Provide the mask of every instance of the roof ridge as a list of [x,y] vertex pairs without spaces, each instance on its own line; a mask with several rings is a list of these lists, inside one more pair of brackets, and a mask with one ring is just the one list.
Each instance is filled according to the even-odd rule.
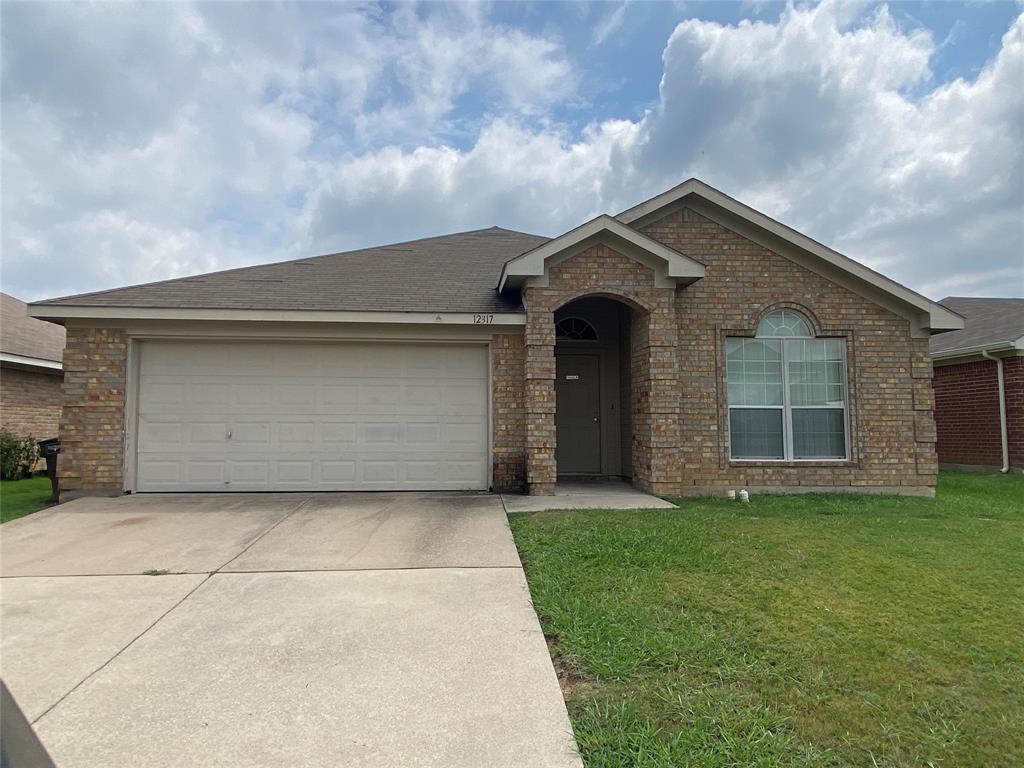
[[966,300],[989,301],[1024,301],[1024,297],[1015,297],[983,296],[948,296],[938,301],[941,303],[950,300]]
[[31,304],[42,304],[61,303],[73,299],[93,297],[112,292],[130,289],[156,286],[184,280],[204,278],[292,264],[371,251],[382,250],[431,241],[463,236],[496,230],[529,237],[543,238],[545,236],[493,226],[439,235],[435,235],[379,245],[283,260],[186,275],[105,289],[45,299]]

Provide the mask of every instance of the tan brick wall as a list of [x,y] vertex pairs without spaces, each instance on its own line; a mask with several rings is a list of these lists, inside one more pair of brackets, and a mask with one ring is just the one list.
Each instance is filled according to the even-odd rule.
[[[680,369],[686,372],[679,382],[681,491],[695,493],[722,487],[823,486],[926,490],[934,487],[937,470],[928,339],[911,338],[908,321],[685,208],[644,227],[645,233],[708,265],[705,278],[676,292]],[[724,375],[724,337],[753,333],[761,314],[779,305],[800,308],[824,335],[845,337],[847,344],[851,426],[851,460],[842,464],[801,462],[792,464],[731,462],[728,455],[727,408]]]
[[554,380],[555,373],[553,312],[560,307],[581,296],[601,296],[621,301],[632,308],[632,474],[634,484],[650,492],[667,493],[678,487],[678,461],[675,448],[678,444],[677,339],[673,290],[669,287],[656,287],[653,270],[603,245],[596,245],[558,263],[549,270],[548,286],[526,288],[523,299],[527,312],[526,345],[527,478],[531,494],[552,493],[557,471],[555,459]]
[[31,436],[38,440],[57,436],[62,400],[62,377],[59,371],[54,374],[49,374],[4,367],[0,373],[0,427],[20,436]]
[[123,488],[124,436],[127,343],[125,333],[119,329],[69,328],[64,355],[64,405],[60,425],[61,451],[58,468],[62,498],[83,493],[118,492]]
[[524,382],[525,349],[523,334],[497,334],[492,341],[492,458],[493,488],[494,492],[519,492],[526,490],[526,458]]
[[[525,289],[523,299],[528,321],[523,333],[497,333],[492,346],[493,475],[495,491],[518,490],[527,485],[532,493],[552,493],[556,477],[554,310],[575,299],[592,295],[617,299],[631,307],[631,371],[632,475],[637,486],[661,494],[714,492],[728,487],[762,489],[834,487],[930,493],[937,474],[930,363],[926,339],[913,339],[906,320],[689,210],[677,211],[643,228],[647,234],[707,264],[706,278],[684,288],[657,287],[651,270],[606,246],[594,246],[550,268],[548,286]],[[779,306],[797,307],[809,317],[820,334],[846,338],[850,395],[851,459],[840,463],[736,463],[729,459],[723,340],[730,335],[753,334],[762,313]],[[106,329],[70,329],[65,354],[65,406],[61,422],[63,490],[75,492],[119,490],[122,485],[126,342],[122,331]]]

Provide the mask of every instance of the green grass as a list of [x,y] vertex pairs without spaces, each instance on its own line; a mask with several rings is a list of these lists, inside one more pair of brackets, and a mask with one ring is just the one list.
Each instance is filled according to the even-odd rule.
[[587,768],[686,766],[1024,766],[1024,478],[943,473],[935,499],[826,495],[753,498],[748,505],[722,500],[680,500],[680,510],[551,512],[510,517],[537,610],[564,678],[567,703]]
[[0,523],[4,523],[36,512],[48,505],[48,501],[51,495],[51,482],[46,476],[16,480],[8,480],[0,481]]

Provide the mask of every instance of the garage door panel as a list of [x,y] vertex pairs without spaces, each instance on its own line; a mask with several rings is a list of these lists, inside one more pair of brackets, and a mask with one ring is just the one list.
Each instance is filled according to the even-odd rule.
[[157,421],[150,421],[140,425],[141,438],[146,444],[172,450],[184,442],[183,432],[187,426],[178,421],[163,422]]
[[146,476],[151,484],[178,487],[183,482],[182,471],[184,464],[176,456],[168,460],[152,460],[144,459],[140,461],[139,470],[140,474]]
[[358,384],[353,383],[343,384],[329,382],[322,385],[319,390],[320,405],[327,408],[333,408],[341,406],[358,406],[360,389]]
[[237,418],[231,422],[231,435],[229,439],[229,450],[234,451],[247,444],[257,446],[265,445],[269,447],[271,443],[271,435],[276,426],[267,420],[249,421]]
[[404,396],[404,402],[411,406],[430,407],[436,407],[442,404],[443,398],[444,387],[440,385],[422,383],[405,385]]
[[179,407],[186,401],[185,390],[185,382],[160,381],[158,377],[153,377],[148,388],[142,394],[140,406],[144,408],[158,408],[162,406],[170,406]]
[[484,346],[463,345],[146,342],[141,348],[137,476],[138,490],[306,490],[483,489],[487,484],[487,358]]
[[485,427],[484,419],[470,420],[458,420],[449,419],[444,427],[445,442],[451,445],[456,445],[460,447],[478,445],[480,433]]
[[439,448],[442,444],[442,426],[439,420],[427,422],[407,421],[406,426],[406,443],[411,446],[435,447]]
[[226,477],[230,479],[230,483],[239,484],[259,484],[268,485],[270,478],[270,462],[264,461],[229,460],[227,464],[227,470]]
[[445,476],[448,481],[456,483],[469,482],[476,474],[479,470],[478,463],[474,460],[446,462],[444,465],[445,469]]
[[357,462],[353,460],[319,460],[320,477],[321,483],[342,483],[346,484],[354,482],[357,478]]
[[485,396],[481,389],[476,383],[468,384],[457,384],[453,383],[445,387],[445,406],[449,409],[480,409],[484,404]]
[[278,427],[278,441],[281,446],[287,448],[303,448],[311,450],[317,445],[317,424],[313,421],[306,422],[279,422]]
[[[192,421],[182,424],[187,430],[187,440],[183,441],[186,448],[192,448],[201,450],[211,445],[222,446],[225,442],[229,427],[227,421]],[[175,450],[173,446],[160,443],[159,448],[167,450]],[[150,447],[157,447],[150,444],[146,444]]]
[[328,448],[339,445],[350,445],[356,443],[358,424],[354,421],[337,421],[323,420],[318,423],[320,443],[323,447]]
[[274,462],[274,468],[276,471],[276,480],[286,483],[310,483],[313,478],[313,462],[306,460],[279,460]]
[[185,478],[188,483],[200,485],[211,485],[217,487],[224,484],[226,477],[226,461],[222,458],[210,457],[206,459],[190,458],[185,459]]
[[376,421],[364,423],[362,431],[363,441],[368,448],[384,446],[398,446],[401,442],[402,424],[397,421],[383,422]]
[[297,406],[315,406],[316,402],[316,382],[310,382],[308,383],[285,383],[280,385],[277,390],[277,395],[276,404],[288,407]]
[[273,401],[273,386],[269,384],[236,384],[233,385],[233,391],[231,401],[234,405],[241,407],[262,406],[270,405]]

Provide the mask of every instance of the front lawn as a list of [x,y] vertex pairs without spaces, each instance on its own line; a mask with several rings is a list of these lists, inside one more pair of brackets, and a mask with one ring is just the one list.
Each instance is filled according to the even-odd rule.
[[943,473],[936,499],[826,495],[752,498],[749,504],[719,500],[682,500],[677,510],[549,512],[510,518],[538,613],[550,641],[587,768],[686,766],[1024,766],[1024,478]]
[[0,481],[0,523],[4,523],[27,515],[40,510],[46,506],[51,495],[51,484],[49,478],[41,476],[24,479]]

